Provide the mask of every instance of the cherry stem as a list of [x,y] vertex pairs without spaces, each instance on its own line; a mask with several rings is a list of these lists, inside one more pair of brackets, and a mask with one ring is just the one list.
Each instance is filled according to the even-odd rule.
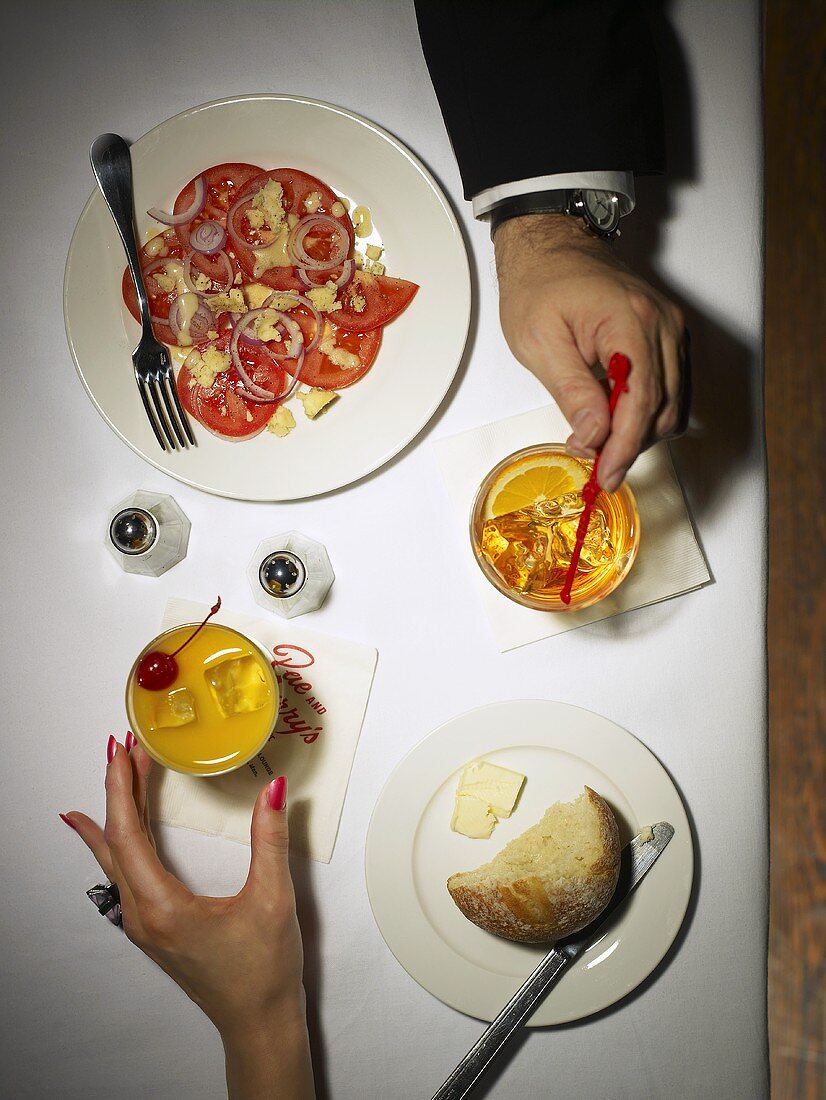
[[174,657],[179,653],[188,645],[203,628],[212,617],[220,610],[221,604],[221,599],[219,595],[216,603],[211,609],[209,613],[203,621],[192,633],[170,656]]

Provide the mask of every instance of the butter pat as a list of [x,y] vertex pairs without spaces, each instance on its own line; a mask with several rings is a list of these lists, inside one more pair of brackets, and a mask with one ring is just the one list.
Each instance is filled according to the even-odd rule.
[[498,819],[511,815],[526,777],[521,773],[495,765],[485,760],[475,760],[465,767],[460,778],[451,826],[454,831],[473,838],[485,838],[490,836]]
[[457,793],[453,816],[451,822],[451,827],[453,831],[474,839],[486,839],[490,837],[497,822],[497,818],[486,803],[471,795]]
[[653,828],[649,825],[642,828],[638,834],[638,838],[641,844],[644,844],[652,842],[654,838]]

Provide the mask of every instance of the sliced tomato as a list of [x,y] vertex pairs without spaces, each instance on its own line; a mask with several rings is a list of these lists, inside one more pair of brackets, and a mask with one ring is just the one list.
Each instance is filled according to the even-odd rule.
[[[313,212],[334,217],[332,207],[339,200],[335,193],[320,179],[297,169],[280,168],[265,172],[249,182],[247,189],[250,199],[271,180],[282,184],[284,212],[301,218],[308,214],[305,204],[308,197],[313,194],[320,199]],[[242,204],[235,217],[235,232],[244,240],[249,241],[250,249],[239,246],[238,241],[233,239],[233,247],[239,262],[246,273],[258,281],[277,289],[307,289],[297,277],[294,267],[274,267],[257,276],[253,275],[257,257],[252,248],[267,239],[250,230],[243,216],[245,208]],[[304,243],[308,253],[316,259],[323,260],[330,256],[330,244],[333,234],[322,230]],[[337,220],[347,232],[349,242],[348,253],[352,246],[355,234],[346,210]]]
[[[171,328],[164,322],[168,318],[171,306],[178,294],[177,286],[170,292],[165,292],[150,274],[146,275],[146,269],[156,259],[166,259],[182,261],[183,251],[173,229],[168,229],[149,240],[140,251],[140,261],[152,316],[157,319],[153,324],[153,330],[157,339],[166,344],[177,345],[177,340]],[[127,266],[122,277],[122,297],[127,308],[136,321],[140,322],[140,316],[135,288]]]
[[[407,307],[419,288],[416,283],[387,276],[377,276],[357,270],[351,283],[339,294],[343,309],[335,312],[335,322],[338,327],[354,332],[367,332],[389,323]],[[365,304],[361,311],[356,311],[353,301],[360,297],[364,299]]]
[[[156,235],[141,249],[140,260],[150,305],[150,312],[155,319],[153,330],[157,339],[174,347],[178,342],[172,329],[166,322],[173,304],[180,291],[178,284],[169,292],[165,292],[147,269],[152,266],[153,260],[167,259],[182,262],[184,251],[173,229],[167,229],[164,233]],[[202,256],[204,273],[215,280],[216,285],[207,293],[217,293],[226,286],[227,271],[224,264],[213,257]],[[125,305],[134,318],[139,322],[140,318],[136,294],[129,270],[125,267],[122,279],[122,294]],[[235,285],[234,280],[240,269],[235,259],[229,256],[232,273],[231,285]],[[159,265],[154,269],[164,271]],[[158,243],[162,243],[162,249],[158,249]]]
[[[341,330],[327,321],[327,326],[331,331],[334,345],[358,356],[360,365],[347,368],[336,364],[317,347],[306,355],[300,374],[300,381],[308,386],[329,390],[338,390],[351,385],[363,377],[371,367],[377,355],[381,341],[381,329],[374,329],[367,333],[354,333]],[[292,374],[295,368],[295,360],[283,360],[283,367]],[[307,331],[301,317],[296,316],[303,329],[307,337]],[[310,317],[311,327],[315,327]],[[291,315],[298,314],[296,309]]]
[[[213,385],[207,389],[196,382],[185,363],[178,373],[177,386],[182,405],[208,430],[224,439],[235,441],[251,437],[261,431],[277,409],[277,403],[262,404],[245,399],[237,390],[243,384],[234,366],[216,375]],[[285,385],[285,372],[260,345],[253,345],[241,340],[238,345],[243,365],[255,383],[275,393],[281,393]],[[230,334],[224,334],[210,345],[223,352],[229,352]]]
[[[241,162],[226,162],[212,167],[199,174],[205,176],[206,188],[206,198],[203,210],[196,218],[177,229],[179,239],[185,247],[189,248],[189,232],[203,220],[213,220],[225,227],[227,210],[244,191],[249,181],[262,173],[263,169],[255,165]],[[175,201],[173,213],[180,214],[193,204],[195,193],[196,176],[181,191]]]

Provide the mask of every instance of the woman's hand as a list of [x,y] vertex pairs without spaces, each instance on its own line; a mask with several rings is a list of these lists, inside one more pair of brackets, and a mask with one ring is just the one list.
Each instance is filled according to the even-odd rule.
[[107,877],[119,887],[124,930],[129,938],[155,961],[211,1019],[221,1034],[226,1049],[228,1089],[233,1100],[263,1097],[296,1100],[314,1096],[302,979],[303,953],[288,862],[286,780],[281,776],[260,792],[253,811],[251,831],[251,862],[247,881],[236,897],[198,897],[164,868],[157,854],[147,811],[147,780],[153,762],[129,734],[128,751],[110,736],[106,777],[106,820],[104,830],[80,811],[62,815],[87,844]]
[[[558,214],[535,214],[509,219],[498,227],[494,240],[500,291],[500,316],[503,333],[515,357],[536,375],[556,400],[573,429],[567,445],[572,454],[590,458],[601,446],[600,483],[610,492],[617,488],[641,449],[673,433],[680,417],[681,371],[680,360],[685,324],[681,310],[619,262],[608,244],[588,234],[573,218]],[[607,396],[591,370],[598,363],[607,364],[615,351],[628,355],[632,365],[628,391],[618,404],[611,424]]]

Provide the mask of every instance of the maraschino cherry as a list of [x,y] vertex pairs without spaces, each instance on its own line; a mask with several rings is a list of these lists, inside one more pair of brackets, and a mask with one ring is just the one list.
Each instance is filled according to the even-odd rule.
[[160,691],[169,688],[177,678],[179,669],[175,656],[188,645],[206,624],[210,618],[218,612],[221,606],[221,599],[219,595],[217,601],[203,621],[182,644],[171,654],[156,650],[149,651],[141,659],[136,670],[136,679],[139,686],[147,690]]

